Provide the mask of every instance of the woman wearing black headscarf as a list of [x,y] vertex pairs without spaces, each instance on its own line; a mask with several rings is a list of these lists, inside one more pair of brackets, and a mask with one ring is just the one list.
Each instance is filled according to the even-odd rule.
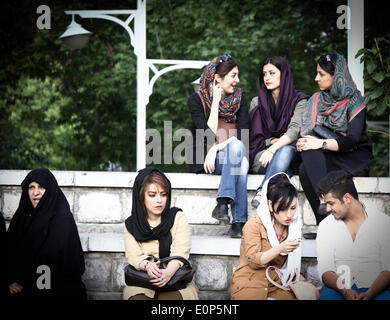
[[[182,262],[177,260],[171,260],[164,270],[159,268],[159,262],[153,262],[150,255],[161,258],[172,256],[180,256],[188,260],[191,247],[191,239],[190,230],[185,216],[181,209],[171,206],[171,184],[162,171],[153,167],[148,167],[139,171],[134,183],[133,190],[132,214],[125,222],[125,249],[128,262],[137,269],[147,271],[157,289],[166,285],[178,269],[182,266]],[[125,286],[123,296],[124,300],[189,300],[198,299],[197,289],[193,281],[184,289],[176,291],[161,292],[151,289],[133,286]]]
[[67,200],[59,187],[54,175],[47,169],[35,169],[28,174],[21,184],[22,193],[19,205],[11,221],[7,234],[7,254],[8,284],[11,297],[18,297],[26,299],[86,299],[86,290],[81,278],[85,268],[83,252],[77,228]]

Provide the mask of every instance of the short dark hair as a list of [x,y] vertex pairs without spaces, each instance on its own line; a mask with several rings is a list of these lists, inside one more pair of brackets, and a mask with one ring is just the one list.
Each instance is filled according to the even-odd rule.
[[321,55],[321,56],[318,61],[318,63],[322,69],[333,76],[335,71],[335,68],[337,60],[337,54],[333,53],[329,54],[327,54]]
[[[270,179],[268,184],[267,195],[267,199],[271,201],[273,213],[276,214],[289,208],[293,200],[293,199],[297,197],[297,191],[285,174],[279,174]],[[278,206],[275,210],[275,206],[279,202]]]
[[341,170],[336,171],[328,172],[327,176],[322,179],[319,184],[318,192],[319,196],[324,196],[329,193],[330,193],[336,198],[341,201],[343,201],[343,196],[347,193],[351,194],[354,199],[359,200],[358,195],[353,179],[353,175],[347,171]]
[[261,65],[259,69],[258,76],[258,82],[261,88],[267,90],[267,89],[264,83],[263,70],[264,66],[268,64],[272,64],[273,65],[281,71],[282,65],[282,61],[280,56],[270,56],[272,57],[267,57],[263,60]]
[[234,58],[230,56],[230,57],[228,60],[224,61],[222,60],[222,56],[219,56],[217,59],[216,70],[216,74],[217,74],[223,78],[235,67],[237,66],[239,68],[238,64],[234,59]]

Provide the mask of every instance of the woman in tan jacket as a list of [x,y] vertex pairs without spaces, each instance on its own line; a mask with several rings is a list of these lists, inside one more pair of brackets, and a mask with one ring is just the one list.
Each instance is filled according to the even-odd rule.
[[301,252],[300,248],[301,224],[296,190],[285,173],[277,173],[266,181],[262,190],[261,201],[257,211],[257,215],[251,217],[244,227],[241,243],[239,264],[233,275],[231,283],[231,300],[264,300],[268,298],[284,300],[296,299],[294,294],[289,291],[285,291],[271,284],[266,277],[266,268],[271,265],[280,269],[280,275],[271,269],[269,273],[272,279],[282,285],[287,286],[292,282],[303,278],[300,274]]
[[133,191],[132,214],[125,222],[125,251],[128,262],[137,269],[146,271],[157,290],[133,286],[125,286],[123,293],[123,299],[128,300],[198,300],[198,290],[193,281],[185,288],[180,290],[162,292],[157,289],[166,285],[183,263],[177,260],[172,260],[167,264],[165,269],[160,269],[160,261],[154,262],[150,255],[160,258],[172,256],[180,256],[188,260],[191,247],[191,235],[185,214],[178,208],[170,207],[171,197],[171,186],[169,181],[160,169],[148,167],[139,171],[134,183]]

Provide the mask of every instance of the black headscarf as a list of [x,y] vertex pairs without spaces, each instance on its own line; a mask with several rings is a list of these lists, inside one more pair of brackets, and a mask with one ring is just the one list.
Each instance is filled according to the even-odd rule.
[[[159,240],[159,258],[170,257],[170,247],[172,242],[172,238],[170,230],[173,226],[176,214],[181,209],[174,207],[170,208],[171,200],[171,184],[162,171],[154,167],[147,167],[144,169],[140,170],[134,182],[133,188],[132,209],[132,215],[124,221],[128,232],[132,234],[137,241],[142,242],[146,242],[152,240]],[[143,205],[140,200],[139,196],[142,183],[144,180],[152,171],[157,171],[165,177],[169,184],[168,197],[166,205],[161,217],[161,223],[156,227],[152,229],[149,224],[143,211]]]
[[[11,221],[8,231],[8,235],[9,243],[19,242],[23,237],[23,243],[28,251],[30,256],[34,256],[44,240],[48,231],[48,223],[58,211],[55,208],[58,202],[63,210],[70,211],[70,207],[53,174],[47,169],[35,169],[28,174],[21,184],[22,189],[22,193],[19,205]],[[35,209],[29,199],[28,190],[30,182],[36,182],[47,190],[44,194]]]
[[[59,186],[53,174],[47,169],[35,169],[28,174],[21,184],[22,193],[19,205],[10,223],[7,234],[8,284],[16,282],[22,285],[25,290],[35,290],[36,269],[38,265],[47,264],[51,269],[53,289],[51,293],[63,296],[73,291],[75,298],[78,293],[74,286],[82,289],[81,276],[85,268],[82,248],[76,225],[67,200]],[[35,209],[29,198],[28,190],[30,182],[36,182],[46,190]]]

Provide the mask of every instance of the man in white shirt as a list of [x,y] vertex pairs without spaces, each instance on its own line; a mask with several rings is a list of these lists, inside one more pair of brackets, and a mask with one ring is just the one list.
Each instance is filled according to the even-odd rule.
[[319,183],[319,194],[323,197],[330,215],[320,223],[317,236],[318,271],[324,285],[321,291],[320,300],[390,300],[390,217],[380,212],[367,214],[363,205],[359,200],[352,176],[344,171],[332,171]]

